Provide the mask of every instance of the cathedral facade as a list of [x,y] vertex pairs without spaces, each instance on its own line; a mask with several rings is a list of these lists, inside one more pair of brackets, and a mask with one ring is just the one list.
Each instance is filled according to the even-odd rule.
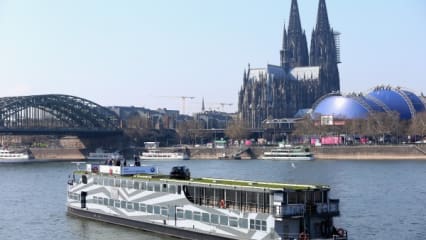
[[259,128],[264,120],[272,118],[280,118],[293,117],[299,109],[310,108],[315,101],[322,96],[334,91],[340,91],[340,84],[338,68],[339,58],[339,49],[336,45],[338,33],[334,32],[329,23],[325,0],[319,0],[316,26],[312,33],[309,52],[305,32],[301,26],[297,0],[292,0],[288,28],[284,25],[282,48],[280,52],[280,65],[268,65],[263,68],[253,68],[249,67],[244,72],[242,88],[239,93],[238,108],[240,118],[252,128]]

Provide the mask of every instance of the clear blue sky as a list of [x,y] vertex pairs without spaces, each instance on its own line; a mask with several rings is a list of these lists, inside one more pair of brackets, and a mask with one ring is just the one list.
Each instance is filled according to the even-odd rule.
[[[172,1],[110,0],[0,0],[0,78],[1,84],[0,97],[52,93],[69,94],[89,99],[102,105],[142,106],[154,109],[161,107],[181,110],[181,99],[161,96],[196,96],[195,100],[187,100],[187,112],[199,111],[201,107],[201,97],[205,98],[206,108],[217,108],[219,102],[234,103],[231,107],[225,106],[225,111],[235,111],[237,107],[237,95],[242,83],[243,72],[249,62],[254,67],[262,67],[269,63],[278,65],[283,23],[288,21],[291,0],[273,0],[269,1],[253,0],[211,0],[207,1],[191,0]],[[326,0],[329,18],[333,28],[341,33],[341,56],[343,63],[339,65],[342,92],[364,92],[379,84],[385,84],[404,87],[417,93],[426,92],[426,0],[360,0],[356,1]],[[315,23],[318,0],[298,0],[302,26],[306,31],[309,45],[311,32]]]

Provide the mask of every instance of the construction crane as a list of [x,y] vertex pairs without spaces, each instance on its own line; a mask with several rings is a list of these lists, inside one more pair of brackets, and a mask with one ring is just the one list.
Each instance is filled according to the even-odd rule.
[[191,99],[189,100],[196,98],[192,96],[159,96],[161,97],[176,98],[180,98],[182,101],[182,114],[183,114],[187,113],[185,112],[186,104],[186,99]]
[[221,106],[221,110],[223,113],[224,109],[224,106],[231,106],[234,104],[230,103],[226,103],[220,102],[219,103],[215,103],[215,104],[219,104]]

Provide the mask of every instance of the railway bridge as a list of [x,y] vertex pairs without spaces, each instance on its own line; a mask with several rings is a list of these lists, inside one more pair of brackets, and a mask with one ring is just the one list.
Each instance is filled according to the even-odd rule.
[[0,98],[0,134],[3,135],[67,135],[91,137],[108,136],[118,135],[122,134],[119,117],[112,111],[100,105],[86,99],[74,96],[57,94],[49,94],[45,95],[36,95],[28,96],[6,97]]

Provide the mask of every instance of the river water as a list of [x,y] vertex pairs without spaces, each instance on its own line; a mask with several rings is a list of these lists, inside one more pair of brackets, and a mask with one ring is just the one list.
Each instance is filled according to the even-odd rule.
[[[350,239],[426,239],[426,161],[343,161],[321,160],[290,163],[286,161],[246,160],[192,160],[188,161],[166,161],[155,163],[163,173],[167,173],[172,166],[184,164],[190,168],[193,177],[210,177],[297,183],[315,183],[331,185],[331,197],[340,199],[341,216],[335,219],[335,224],[348,230]],[[48,162],[44,163],[18,164],[0,164],[0,239],[45,239],[78,240],[82,239],[123,240],[168,240],[172,238],[133,229],[67,216],[65,207],[66,193],[66,183],[68,176],[77,166],[69,162]]]

